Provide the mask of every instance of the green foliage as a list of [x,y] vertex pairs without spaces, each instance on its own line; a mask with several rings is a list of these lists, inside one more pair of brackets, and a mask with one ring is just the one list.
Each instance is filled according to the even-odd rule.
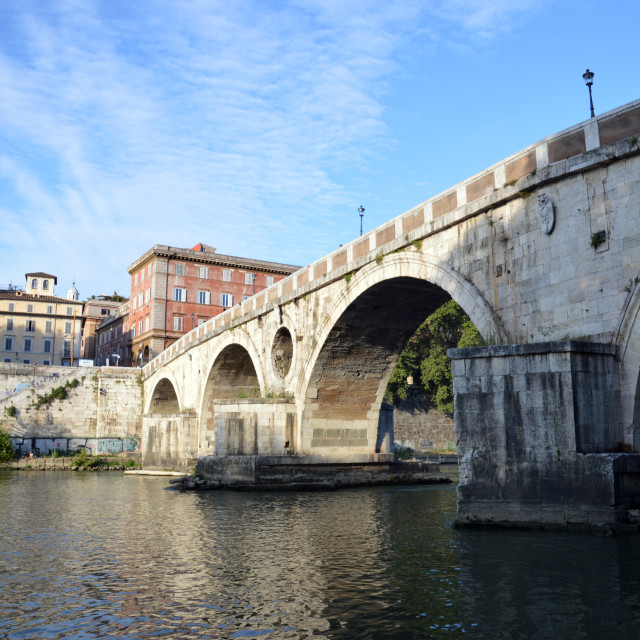
[[606,231],[599,231],[592,234],[591,237],[590,246],[595,249],[596,249],[606,241]]
[[44,404],[51,404],[55,399],[62,400],[68,398],[68,389],[76,388],[79,384],[79,382],[75,377],[72,381],[67,380],[63,386],[53,388],[49,394],[43,395],[38,395],[35,404],[36,409],[38,409]]
[[375,258],[375,262],[379,265],[381,265],[384,259],[384,257],[382,253],[378,253]]
[[11,405],[5,409],[6,413],[9,417],[15,417],[17,413],[17,410],[15,406]]
[[12,444],[9,433],[4,427],[0,426],[0,461],[7,461],[11,460],[15,457],[16,453]]
[[449,413],[453,413],[453,381],[450,361],[446,354],[448,348],[480,346],[485,344],[477,329],[459,305],[451,299],[429,316],[412,337],[401,354],[388,384],[385,394],[385,401],[396,404],[407,397],[409,388],[406,377],[411,376],[416,387],[429,394],[432,402],[439,410]]

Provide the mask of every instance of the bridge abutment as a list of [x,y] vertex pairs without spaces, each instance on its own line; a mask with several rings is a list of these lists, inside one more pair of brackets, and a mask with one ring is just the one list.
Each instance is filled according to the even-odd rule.
[[634,487],[640,477],[640,454],[624,454],[620,398],[620,374],[614,346],[570,340],[522,345],[493,346],[450,350],[454,377],[456,442],[459,458],[458,525],[589,525],[626,522],[628,508],[634,507]]

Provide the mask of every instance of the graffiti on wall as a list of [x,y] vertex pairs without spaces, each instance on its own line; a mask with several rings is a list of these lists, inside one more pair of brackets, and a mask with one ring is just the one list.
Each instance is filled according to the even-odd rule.
[[68,454],[72,455],[81,449],[92,455],[103,454],[138,453],[140,445],[139,438],[128,436],[123,438],[22,438],[18,437],[11,438],[14,448],[22,454],[32,451],[41,456],[50,454],[54,451],[58,451],[62,455]]

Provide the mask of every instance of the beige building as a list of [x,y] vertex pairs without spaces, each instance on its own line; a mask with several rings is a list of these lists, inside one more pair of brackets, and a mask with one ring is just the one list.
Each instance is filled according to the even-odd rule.
[[83,305],[74,284],[64,298],[55,295],[56,276],[40,272],[25,274],[26,282],[24,287],[10,286],[0,286],[0,359],[6,363],[18,363],[44,365],[77,365],[81,352],[81,344],[83,321]]

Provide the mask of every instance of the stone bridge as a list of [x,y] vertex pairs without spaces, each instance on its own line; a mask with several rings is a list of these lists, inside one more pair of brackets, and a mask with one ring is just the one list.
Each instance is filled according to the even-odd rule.
[[[414,208],[191,331],[144,367],[145,408],[143,438],[147,465],[185,467],[201,456],[244,454],[301,454],[319,462],[385,461],[392,455],[392,420],[381,404],[389,376],[409,337],[430,313],[451,297],[462,306],[491,347],[449,353],[454,359],[457,445],[461,464],[461,501],[469,503],[496,501],[495,484],[502,500],[535,473],[556,484],[568,462],[584,465],[589,455],[606,454],[620,468],[622,453],[640,449],[640,322],[637,318],[640,305],[640,100],[550,136]],[[626,497],[635,475],[626,468]],[[471,507],[467,518],[479,519]]]

